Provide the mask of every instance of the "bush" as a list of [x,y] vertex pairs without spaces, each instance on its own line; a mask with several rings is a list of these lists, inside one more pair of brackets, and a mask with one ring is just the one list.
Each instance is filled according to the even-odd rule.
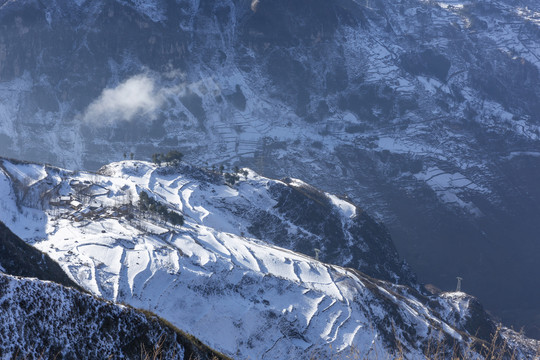
[[224,176],[225,182],[230,185],[232,186],[233,185],[238,181],[240,180],[240,176],[234,173],[225,173]]
[[166,205],[152,198],[150,198],[147,192],[143,190],[139,195],[139,200],[138,204],[140,209],[143,211],[148,211],[156,214],[160,216],[173,225],[178,225],[180,226],[184,224],[184,217],[176,212],[168,209]]
[[158,165],[159,167],[164,162],[168,165],[172,165],[177,166],[182,160],[184,155],[180,152],[175,150],[171,150],[166,154],[156,153],[152,155],[152,162]]

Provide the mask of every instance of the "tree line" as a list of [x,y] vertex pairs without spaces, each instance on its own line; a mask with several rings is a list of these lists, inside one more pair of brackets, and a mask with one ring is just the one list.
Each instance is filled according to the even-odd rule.
[[152,156],[152,162],[158,165],[159,167],[163,163],[164,163],[168,166],[172,165],[176,166],[180,163],[183,158],[184,154],[176,150],[172,150],[165,154],[159,153],[154,153]]
[[142,191],[139,195],[139,199],[138,204],[140,210],[149,212],[154,213],[162,217],[166,221],[173,225],[178,225],[180,226],[184,224],[184,217],[180,214],[174,211],[169,210],[165,205],[158,201],[150,197],[146,191]]

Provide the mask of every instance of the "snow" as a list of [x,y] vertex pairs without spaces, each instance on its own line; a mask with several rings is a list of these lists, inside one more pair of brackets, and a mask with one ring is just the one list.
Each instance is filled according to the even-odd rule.
[[474,215],[479,216],[483,213],[472,203],[461,198],[468,191],[476,193],[489,193],[488,189],[476,184],[465,176],[458,172],[454,173],[448,173],[436,167],[431,167],[422,172],[414,175],[415,178],[419,180],[424,181],[434,190],[443,202],[455,204]]
[[517,15],[521,17],[526,20],[530,21],[538,26],[540,26],[540,11],[533,10],[533,9],[518,7],[516,10]]
[[506,158],[510,160],[516,157],[527,156],[536,157],[540,157],[540,152],[529,151],[526,151],[522,152],[511,152]]
[[39,181],[43,180],[47,175],[42,165],[26,164],[16,166],[9,162],[2,163],[11,176],[15,177],[18,181],[22,182],[26,185],[30,186],[34,184]]
[[327,194],[327,195],[330,199],[332,203],[335,206],[340,209],[344,217],[349,218],[353,218],[356,214],[356,206],[344,200],[340,199],[336,196],[331,194]]
[[170,359],[184,359],[184,349],[173,329],[163,325],[156,319],[149,318],[134,309],[125,306],[113,304],[93,296],[49,282],[0,274],[2,314],[0,318],[0,354],[4,359],[19,358],[133,358],[132,350],[134,346],[139,351],[142,346],[148,351],[158,342],[162,344],[163,358]]
[[132,0],[134,6],[136,10],[140,12],[143,16],[147,16],[149,18],[154,22],[161,22],[167,19],[165,12],[165,8],[161,5],[159,0]]
[[469,309],[470,299],[465,293],[461,292],[446,292],[440,295],[442,298],[448,300],[448,304],[451,309],[458,314],[460,319],[465,319],[469,313]]
[[404,78],[398,78],[397,81],[397,85],[396,89],[401,92],[404,93],[413,93],[415,90],[416,89],[412,82]]
[[[232,11],[230,24],[222,24],[199,11],[198,2],[185,2],[182,19],[168,22],[164,2],[155,0],[119,1],[123,5],[132,6],[150,21],[163,21],[163,31],[179,31],[181,26],[191,40],[202,30],[216,38],[218,42],[199,43],[208,51],[214,51],[216,46],[226,53],[227,61],[219,75],[209,67],[193,64],[187,71],[190,78],[188,86],[202,95],[204,109],[208,119],[203,131],[199,131],[196,118],[176,98],[163,113],[165,132],[189,150],[186,155],[197,161],[213,163],[230,159],[232,163],[244,157],[255,164],[254,155],[263,148],[263,139],[277,136],[287,141],[288,149],[276,151],[275,155],[283,160],[276,173],[283,174],[294,157],[298,159],[295,165],[305,161],[314,165],[299,169],[295,176],[310,176],[314,169],[331,174],[323,165],[331,155],[324,151],[311,156],[303,144],[295,148],[296,155],[289,151],[294,140],[320,139],[319,131],[336,118],[355,123],[365,121],[335,105],[337,96],[318,93],[310,97],[309,112],[320,101],[327,101],[334,115],[315,126],[306,126],[287,102],[271,99],[265,77],[256,65],[249,73],[239,70],[231,44],[244,23],[235,17],[240,11]],[[438,35],[455,24],[456,45],[469,49],[458,53],[470,54],[470,49],[478,48],[487,53],[493,48],[522,57],[532,64],[538,64],[537,38],[527,39],[526,23],[538,24],[538,9],[493,3],[494,12],[486,30],[467,31],[461,9],[466,1],[447,0],[436,2],[418,1],[406,3],[388,2],[379,15],[368,3],[364,10],[366,14],[366,32],[355,26],[340,26],[336,36],[345,64],[330,59],[326,61],[329,69],[337,65],[345,67],[351,87],[357,81],[388,86],[399,93],[413,93],[419,101],[419,110],[408,111],[412,128],[418,122],[426,120],[426,114],[436,105],[425,104],[440,84],[431,79],[418,79],[400,68],[400,55],[422,48],[434,48],[452,59],[452,72],[470,69],[465,57],[451,53],[455,45],[443,43]],[[99,139],[83,140],[71,116],[82,109],[73,108],[78,101],[65,101],[60,104],[61,110],[53,114],[34,114],[28,121],[58,123],[45,138],[53,158],[71,166],[82,164],[81,158],[113,159],[118,156],[120,144],[109,141],[107,131]],[[472,150],[464,142],[451,140],[438,148],[428,125],[414,134],[404,132],[396,134],[395,128],[377,120],[373,130],[357,137],[379,136],[381,140],[373,140],[380,148],[428,160],[446,155],[449,163],[458,166],[482,157],[482,150]],[[16,119],[27,118],[17,109],[25,109],[25,99],[36,83],[60,97],[52,83],[48,88],[45,79],[34,78],[29,72],[14,80],[0,83],[0,115],[1,131],[14,139],[14,152],[23,153],[24,147],[32,144],[31,137],[20,133],[20,125]],[[486,106],[482,115],[483,129],[504,134],[506,126],[512,133],[538,141],[538,134],[531,122],[499,124],[498,109]],[[385,201],[377,201],[381,196],[369,195],[350,173],[340,181],[353,185],[351,195],[358,199],[371,201],[366,205],[373,214],[376,210],[387,219],[392,217]],[[247,98],[246,110],[238,110],[227,104],[216,105],[213,98],[234,90],[238,84]],[[371,152],[370,142],[353,142],[351,135],[336,132],[324,137],[329,144],[352,146]],[[226,223],[219,223],[219,216],[203,205],[195,205],[190,215],[211,226],[225,227]],[[128,72],[138,71],[136,53],[132,58],[125,54],[127,64],[116,64],[116,70],[110,60],[113,77],[122,76],[122,67],[128,67]],[[311,67],[309,53],[300,48],[286,53],[300,53],[290,59]],[[448,84],[466,89],[471,83],[463,80],[470,76],[466,70],[460,78],[454,76]],[[463,91],[472,107],[477,110],[482,99],[478,92]],[[446,203],[468,207],[459,202],[460,194],[442,195]],[[335,189],[340,186],[322,176],[319,184]],[[462,118],[462,108],[452,108],[448,118]],[[93,155],[87,150],[104,144],[103,149],[116,148]],[[397,188],[404,189],[400,178],[390,178],[388,182]],[[503,24],[493,25],[506,19],[522,22],[518,26]],[[478,171],[487,183],[493,175],[486,171]],[[148,149],[142,142],[133,141],[133,148]],[[257,51],[246,48],[247,56],[256,56]],[[235,9],[234,3],[226,1],[222,5]],[[186,51],[195,44],[186,39]],[[184,112],[188,118],[184,121],[176,121]],[[226,231],[239,233],[232,224]],[[180,72],[176,69],[167,69],[169,73]],[[144,27],[146,23],[137,21],[137,25]],[[473,14],[482,13],[471,8]],[[423,22],[427,10],[430,15]],[[416,31],[420,24],[423,32]],[[467,132],[459,129],[453,133]],[[85,26],[92,27],[90,20]],[[156,139],[154,146],[161,143]],[[420,40],[415,37],[424,34]]]
[[437,3],[441,8],[446,9],[450,9],[448,8],[455,9],[463,9],[463,8],[465,4],[469,4],[469,2],[464,3],[463,1],[445,1],[443,2],[437,2]]
[[439,89],[442,85],[443,84],[433,78],[429,78],[422,76],[418,76],[417,78],[427,91],[432,95],[436,94]]
[[[459,339],[453,327],[438,320],[434,314],[417,300],[404,295],[397,296],[396,291],[380,282],[376,285],[361,273],[316,261],[311,257],[278,247],[242,235],[240,230],[250,225],[236,219],[233,207],[253,200],[261,206],[271,208],[276,204],[267,193],[268,185],[272,180],[261,177],[249,169],[247,178],[233,188],[223,184],[202,183],[186,174],[161,172],[153,165],[142,162],[124,162],[107,165],[98,176],[72,172],[61,181],[69,185],[57,187],[78,196],[75,187],[89,181],[92,189],[103,189],[88,200],[105,209],[98,213],[89,212],[83,222],[73,222],[72,217],[78,211],[68,208],[61,210],[35,208],[26,215],[19,213],[13,199],[12,185],[7,178],[0,179],[0,205],[12,211],[0,212],[0,221],[16,213],[26,225],[34,224],[44,229],[38,240],[16,225],[14,232],[52,257],[79,284],[98,296],[154,311],[172,323],[228,355],[241,358],[266,358],[303,357],[309,350],[330,356],[332,352],[359,349],[364,355],[371,351],[386,352],[381,336],[373,322],[386,317],[383,304],[389,301],[395,305],[403,318],[414,328],[425,329],[427,323],[440,322],[442,331]],[[144,190],[155,198],[184,213],[185,225],[177,227],[138,213],[130,220],[121,215],[111,215],[114,207],[126,202],[126,189]],[[33,179],[54,176],[39,167],[10,164],[11,172]],[[445,175],[431,169],[429,174],[438,179],[437,185],[469,186],[460,174]],[[343,214],[343,222],[355,216],[355,206],[328,193],[331,204]],[[299,180],[291,179],[292,186],[310,186]],[[411,358],[421,356],[411,343]],[[20,178],[30,188],[35,188],[35,182]],[[83,208],[89,208],[81,198]]]
[[452,174],[446,172],[435,167],[427,168],[424,173],[415,174],[415,177],[420,180],[424,180],[432,187],[437,190],[444,190],[450,188],[465,188],[476,191],[480,192],[487,191],[487,190],[475,184],[470,180],[463,175],[457,172]]

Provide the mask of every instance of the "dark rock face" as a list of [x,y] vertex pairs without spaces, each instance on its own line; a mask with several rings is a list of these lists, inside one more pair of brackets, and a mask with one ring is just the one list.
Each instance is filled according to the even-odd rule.
[[0,264],[6,274],[25,277],[34,277],[43,280],[53,281],[63,285],[81,290],[79,286],[70,279],[57,263],[52,260],[49,256],[29,245],[12,233],[4,224],[0,222]]
[[[331,203],[329,198],[319,190],[306,184],[300,186],[291,184],[290,179],[285,179],[286,185],[279,183],[274,183],[269,190],[277,202],[274,208],[281,217],[262,212],[253,218],[253,224],[249,230],[257,237],[278,245],[286,247],[305,254],[313,254],[315,248],[320,249],[321,253],[320,259],[329,263],[355,268],[371,276],[385,280],[414,286],[413,275],[405,263],[400,260],[393,243],[385,227],[375,221],[368,215],[360,209],[356,208],[357,213],[353,219],[345,219]],[[293,236],[288,235],[287,224],[291,224],[301,229]],[[276,233],[275,229],[284,229]]]
[[[538,313],[540,286],[535,264],[540,229],[537,184],[540,179],[540,118],[539,31],[534,15],[539,5],[532,1],[476,2],[455,7],[411,0],[354,2],[346,0],[324,1],[148,1],[43,2],[27,1],[0,2],[0,105],[3,110],[0,131],[0,151],[3,155],[94,169],[131,151],[141,158],[149,158],[152,153],[181,148],[189,160],[216,163],[224,158],[276,178],[294,175],[333,193],[345,193],[387,224],[398,249],[418,273],[420,279],[446,289],[453,287],[455,276],[464,276],[466,288],[507,322],[532,329],[536,326],[522,310]],[[102,118],[92,122],[81,121],[87,108],[108,88],[113,88],[140,73],[154,80],[159,109],[151,113],[141,111],[130,121]],[[504,296],[494,296],[506,276]]]
[[471,299],[469,306],[469,317],[465,321],[464,327],[470,334],[474,333],[477,337],[486,341],[492,340],[496,335],[496,327],[493,321],[484,310],[483,306],[479,303],[477,299]]
[[410,53],[402,55],[401,62],[402,67],[408,72],[414,75],[425,75],[434,77],[444,82],[448,76],[448,72],[451,66],[451,62],[443,55],[435,53],[435,51],[431,49],[427,49],[419,53]]

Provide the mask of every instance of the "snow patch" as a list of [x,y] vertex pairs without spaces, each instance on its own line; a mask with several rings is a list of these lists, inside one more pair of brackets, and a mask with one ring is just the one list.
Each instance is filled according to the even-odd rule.
[[42,165],[29,164],[23,164],[15,165],[9,162],[5,161],[3,165],[10,175],[14,176],[17,180],[26,185],[31,186],[37,182],[42,180],[47,177],[47,173]]
[[356,206],[346,201],[341,199],[334,195],[330,194],[327,193],[327,195],[331,201],[333,205],[340,209],[341,212],[345,218],[353,218],[356,214]]
[[164,2],[160,0],[128,0],[135,8],[140,14],[148,17],[154,22],[161,22],[167,20],[166,13],[166,8]]
[[482,212],[471,202],[462,199],[461,195],[466,191],[471,191],[479,193],[489,193],[489,190],[481,186],[476,184],[460,173],[448,173],[436,167],[430,167],[423,172],[414,175],[415,178],[419,180],[424,181],[434,190],[443,202],[455,204],[471,213],[477,216],[481,216]]

